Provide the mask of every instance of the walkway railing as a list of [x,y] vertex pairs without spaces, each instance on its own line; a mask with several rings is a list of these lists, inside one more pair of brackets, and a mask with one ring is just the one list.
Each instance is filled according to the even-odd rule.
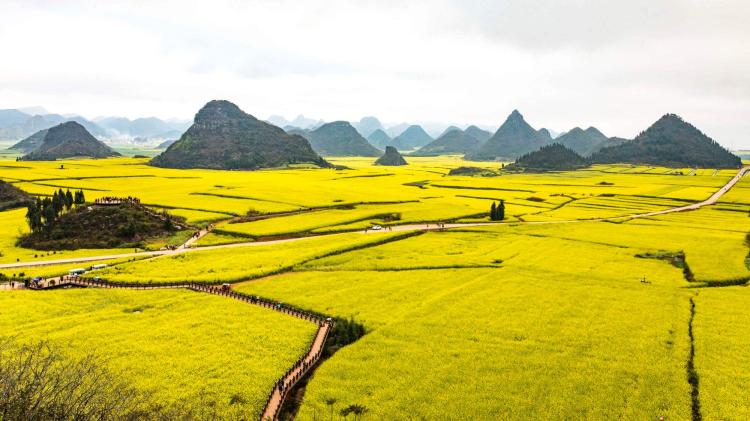
[[40,290],[71,286],[104,288],[109,289],[125,289],[146,290],[182,288],[227,297],[269,309],[315,323],[318,327],[315,337],[306,354],[298,359],[276,382],[265,403],[260,420],[277,420],[283,405],[293,387],[313,368],[320,359],[325,348],[325,344],[333,324],[331,319],[320,315],[291,307],[283,303],[237,292],[230,288],[192,282],[172,282],[155,284],[133,283],[117,283],[100,280],[87,279],[76,276],[67,275],[59,278],[52,278],[39,282],[29,284],[29,289]]

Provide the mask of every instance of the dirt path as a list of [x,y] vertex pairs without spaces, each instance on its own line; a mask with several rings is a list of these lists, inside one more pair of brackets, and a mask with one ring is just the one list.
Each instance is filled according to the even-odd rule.
[[[564,220],[502,222],[452,223],[447,223],[440,226],[434,223],[424,224],[410,224],[393,226],[376,231],[370,229],[366,231],[356,231],[361,234],[373,235],[391,232],[396,232],[420,230],[428,231],[448,229],[507,224],[512,225],[538,225],[606,221],[624,219],[633,219],[663,215],[676,212],[692,211],[714,204],[726,193],[744,176],[750,171],[750,166],[745,166],[739,170],[737,174],[705,201],[684,206],[646,213],[604,218]],[[202,235],[198,238],[191,238],[182,246],[174,250],[164,250],[83,257],[75,258],[0,264],[0,269],[6,269],[69,263],[80,263],[100,260],[120,258],[158,256],[205,250],[223,249],[227,248],[260,246],[278,244],[340,234],[323,234],[312,236],[265,241],[247,242],[201,247],[189,247],[197,240],[209,232],[202,230]]]
[[192,236],[184,243],[177,248],[180,249],[185,249],[190,248],[192,244],[199,240],[206,235],[211,232],[212,227],[202,229]]

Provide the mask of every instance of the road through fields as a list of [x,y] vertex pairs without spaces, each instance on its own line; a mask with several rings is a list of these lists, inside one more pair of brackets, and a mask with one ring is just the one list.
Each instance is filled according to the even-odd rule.
[[[739,170],[737,174],[706,200],[688,205],[659,211],[605,218],[565,220],[536,221],[495,222],[459,223],[448,223],[439,225],[435,223],[423,224],[409,224],[392,226],[376,231],[371,229],[357,232],[362,234],[375,235],[379,233],[409,231],[421,230],[428,231],[494,225],[537,225],[571,223],[590,222],[626,219],[633,219],[663,215],[671,213],[696,210],[706,206],[713,205],[750,171],[750,166],[745,166]],[[100,260],[136,257],[153,257],[199,251],[240,247],[250,247],[285,243],[341,234],[328,234],[264,241],[247,242],[201,247],[189,247],[191,243],[208,233],[202,231],[200,237],[191,239],[185,244],[174,250],[162,250],[115,254],[51,260],[0,264],[0,269],[8,269],[58,264],[91,262]]]

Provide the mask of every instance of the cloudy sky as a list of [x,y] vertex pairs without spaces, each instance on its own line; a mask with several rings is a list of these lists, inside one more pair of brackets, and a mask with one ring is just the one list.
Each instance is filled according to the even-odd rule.
[[0,5],[2,60],[0,67],[0,109],[39,105],[57,113],[78,113],[90,118],[103,115],[148,116],[189,119],[208,99],[229,99],[260,119],[277,113],[290,119],[299,114],[327,120],[355,120],[371,114],[386,122],[433,122],[497,126],[516,107],[533,126],[562,131],[573,127],[594,125],[609,135],[632,137],[666,112],[676,112],[728,147],[750,147],[750,2],[746,0],[525,0],[345,1],[341,0],[269,1],[67,1],[1,0]]

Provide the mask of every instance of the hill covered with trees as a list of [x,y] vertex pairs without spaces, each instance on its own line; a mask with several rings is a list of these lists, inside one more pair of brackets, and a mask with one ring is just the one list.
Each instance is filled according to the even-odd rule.
[[515,158],[527,153],[534,151],[547,144],[552,140],[547,131],[538,131],[532,128],[518,111],[514,110],[507,118],[494,135],[485,142],[477,149],[471,153],[467,154],[467,158],[473,160],[495,160],[501,158]]
[[18,240],[19,246],[43,250],[70,250],[84,248],[132,247],[141,245],[144,240],[168,235],[184,226],[183,220],[165,212],[157,213],[146,208],[133,198],[123,198],[104,204],[87,204],[83,191],[70,192],[59,189],[52,197],[38,198],[27,205],[27,219],[31,232]]
[[409,150],[421,147],[427,144],[433,140],[424,130],[420,125],[411,125],[403,132],[394,138],[390,144],[392,146],[399,150]]
[[389,145],[392,139],[385,131],[381,129],[377,129],[370,134],[367,139],[373,146],[379,149],[384,149],[388,145]]
[[591,160],[596,163],[621,163],[644,164],[674,167],[731,168],[737,168],[741,166],[741,159],[733,154],[689,123],[675,114],[666,114],[631,141],[623,142],[617,145],[604,148],[592,155]]
[[375,157],[380,156],[382,152],[369,143],[349,122],[343,121],[338,121],[327,123],[314,130],[302,135],[309,140],[313,150],[322,156],[360,156]]
[[541,172],[548,171],[562,171],[579,169],[588,165],[587,160],[568,148],[558,143],[542,146],[539,150],[524,155],[518,158],[515,163],[504,167],[508,171]]
[[288,134],[283,129],[262,121],[244,112],[233,103],[223,100],[214,100],[206,104],[195,116],[194,123],[180,138],[165,151],[151,160],[150,164],[158,167],[175,168],[196,168],[242,170],[283,167],[292,164],[310,164],[322,167],[330,167],[330,164],[314,152],[309,142],[301,136]]
[[45,136],[46,136],[48,129],[44,129],[38,131],[30,136],[20,141],[8,149],[20,151],[24,153],[28,153],[34,150],[40,146],[43,142]]
[[555,143],[559,143],[572,150],[582,156],[589,156],[604,147],[608,145],[609,138],[594,127],[590,127],[584,130],[579,127],[576,127],[561,135],[555,139]]
[[388,166],[402,166],[408,164],[401,154],[398,151],[395,147],[391,146],[387,146],[383,155],[375,161],[375,165]]
[[[28,154],[23,156],[20,160],[33,161],[52,161],[58,159],[77,157],[106,158],[121,155],[94,137],[80,124],[74,121],[69,121],[39,132],[19,143],[28,142],[22,147],[33,148]],[[42,134],[41,143],[34,148]]]
[[446,131],[443,135],[414,152],[409,156],[435,156],[447,154],[465,154],[477,149],[482,142],[460,129],[455,128]]
[[486,130],[484,130],[474,125],[473,125],[466,128],[465,131],[466,134],[473,137],[483,143],[489,139],[492,135],[492,133]]

